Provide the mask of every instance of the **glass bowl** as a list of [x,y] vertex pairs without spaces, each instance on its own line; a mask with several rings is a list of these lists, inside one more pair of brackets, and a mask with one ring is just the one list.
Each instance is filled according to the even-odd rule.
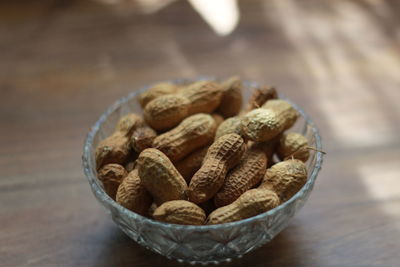
[[[170,259],[175,259],[180,262],[199,263],[203,264],[230,261],[247,253],[263,245],[271,240],[288,225],[289,221],[304,204],[308,198],[312,190],[323,160],[322,152],[310,151],[310,158],[306,163],[308,170],[308,180],[301,190],[288,201],[269,211],[247,219],[235,222],[217,225],[191,226],[163,223],[144,217],[122,207],[106,194],[96,175],[94,151],[98,143],[113,132],[120,117],[130,112],[142,113],[140,106],[137,102],[136,96],[150,87],[149,86],[133,92],[117,101],[104,112],[88,133],[84,146],[83,157],[83,165],[84,171],[93,193],[99,202],[104,206],[120,229],[139,244]],[[301,133],[307,137],[310,146],[322,151],[321,138],[316,127],[309,117],[294,103],[280,95],[294,106],[301,115],[294,127],[289,130]],[[247,89],[243,91],[244,103],[248,100],[252,89],[258,85],[254,82],[247,81],[243,83]],[[175,80],[174,83],[181,84],[191,81],[185,80]]]

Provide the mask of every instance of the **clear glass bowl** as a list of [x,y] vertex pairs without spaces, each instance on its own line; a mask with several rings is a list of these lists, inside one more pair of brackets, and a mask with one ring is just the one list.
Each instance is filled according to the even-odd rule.
[[[93,193],[98,200],[107,210],[116,224],[129,236],[139,244],[170,259],[175,259],[181,262],[200,263],[204,264],[228,261],[241,256],[263,245],[271,240],[288,225],[289,221],[304,204],[309,197],[323,160],[322,152],[311,151],[310,158],[307,162],[308,172],[309,173],[307,182],[299,192],[286,202],[268,212],[240,221],[218,225],[202,226],[189,226],[163,223],[142,216],[128,210],[118,204],[106,194],[96,175],[94,151],[99,141],[110,135],[114,130],[116,124],[120,117],[130,112],[142,113],[140,106],[137,102],[136,96],[150,87],[135,91],[117,101],[104,112],[89,132],[84,145],[83,158],[83,165],[84,171]],[[321,143],[321,138],[315,125],[302,109],[295,104],[291,102],[301,115],[296,124],[290,131],[300,132],[307,137],[310,145],[318,150],[322,150]],[[258,84],[254,82],[245,82],[246,88],[254,88]],[[243,92],[245,102],[249,97],[251,91],[247,89]],[[184,80],[172,81],[181,84],[190,81]]]

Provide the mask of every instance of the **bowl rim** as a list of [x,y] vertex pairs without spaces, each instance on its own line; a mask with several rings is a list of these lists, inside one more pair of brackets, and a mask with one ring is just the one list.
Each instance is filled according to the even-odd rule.
[[[294,107],[311,127],[316,145],[316,163],[307,181],[297,193],[284,203],[268,211],[252,217],[238,221],[220,224],[210,225],[184,225],[167,223],[154,220],[131,211],[118,204],[118,203],[106,194],[100,184],[96,174],[92,171],[91,164],[91,148],[95,137],[101,126],[114,111],[124,104],[133,99],[157,83],[153,83],[131,92],[127,95],[122,97],[117,100],[103,112],[99,118],[91,128],[85,139],[84,143],[82,159],[82,166],[87,180],[92,188],[93,193],[97,195],[101,200],[102,204],[108,204],[107,210],[111,206],[122,214],[126,214],[133,219],[141,221],[141,223],[156,227],[160,227],[178,230],[186,230],[202,232],[221,230],[230,227],[238,227],[254,221],[260,221],[279,212],[284,209],[306,193],[307,189],[314,184],[322,165],[323,161],[322,144],[321,137],[318,129],[315,124],[307,114],[296,104],[281,94],[279,94],[279,98],[283,99],[291,103]],[[178,84],[203,80],[213,80],[217,81],[221,80],[214,77],[205,76],[195,79],[177,79],[166,81]],[[246,88],[254,88],[260,85],[257,82],[245,80],[243,82]]]

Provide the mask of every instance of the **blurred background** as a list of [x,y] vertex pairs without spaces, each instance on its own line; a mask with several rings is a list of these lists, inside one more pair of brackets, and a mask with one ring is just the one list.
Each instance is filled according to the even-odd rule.
[[81,152],[85,135],[106,107],[122,96],[145,85],[162,80],[210,75],[224,78],[232,75],[276,86],[279,91],[298,104],[309,114],[320,129],[326,154],[323,167],[309,201],[301,212],[273,242],[226,266],[249,264],[253,266],[398,266],[400,246],[400,51],[400,1],[378,0],[325,0],[250,0],[246,1],[224,0],[2,0],[0,6],[0,223],[0,258],[4,266],[143,266],[176,264],[135,244],[117,228],[92,195],[81,168]]

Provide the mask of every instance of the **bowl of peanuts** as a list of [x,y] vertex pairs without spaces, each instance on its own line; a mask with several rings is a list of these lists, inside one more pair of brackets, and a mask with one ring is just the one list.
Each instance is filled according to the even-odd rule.
[[194,80],[178,80],[156,83],[133,92],[117,101],[103,113],[87,135],[83,153],[83,169],[95,197],[105,207],[121,230],[139,244],[168,258],[183,262],[207,264],[225,262],[240,257],[270,241],[287,226],[290,220],[308,199],[323,161],[321,138],[315,125],[302,109],[294,103],[280,95],[274,87],[259,84],[252,81],[243,81],[236,76],[227,79],[201,78]]

